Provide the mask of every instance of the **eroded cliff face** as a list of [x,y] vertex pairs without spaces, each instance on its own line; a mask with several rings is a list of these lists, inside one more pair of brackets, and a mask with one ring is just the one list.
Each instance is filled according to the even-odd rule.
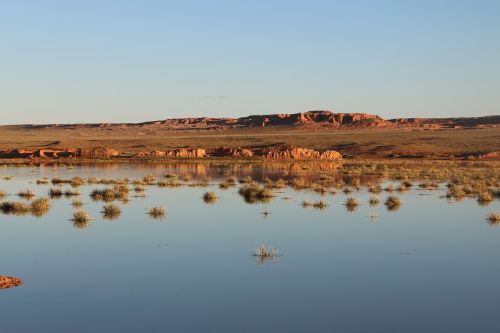
[[[289,146],[277,146],[279,147],[259,148],[227,148],[223,147],[215,149],[209,150],[198,148],[189,149],[185,148],[165,151],[143,151],[135,153],[132,157],[137,158],[194,158],[217,157],[258,157],[270,159],[284,159],[299,160],[322,159],[342,159],[341,153],[331,150],[321,151],[305,148],[300,148]],[[108,158],[120,156],[120,152],[116,149],[105,147],[98,147],[94,148],[81,148],[75,149],[71,148],[59,149],[37,149],[0,151],[0,158],[93,158],[97,159],[102,158]],[[123,157],[131,155],[123,154]]]
[[84,124],[59,124],[37,125],[22,125],[22,129],[42,129],[46,128],[59,129],[82,129],[86,128],[96,130],[141,129],[154,129],[158,128],[176,130],[219,130],[237,128],[253,128],[273,126],[292,126],[298,129],[303,128],[307,130],[351,129],[376,128],[424,128],[428,129],[451,128],[469,128],[496,127],[500,126],[500,116],[471,117],[463,118],[403,118],[386,120],[377,115],[362,113],[336,113],[325,110],[287,114],[252,115],[238,118],[212,118],[208,117],[188,118],[177,118],[143,122],[139,123],[106,123]]

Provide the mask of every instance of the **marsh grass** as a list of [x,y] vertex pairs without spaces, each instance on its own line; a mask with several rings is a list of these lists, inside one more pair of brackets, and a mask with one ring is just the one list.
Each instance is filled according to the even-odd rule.
[[64,192],[65,197],[79,196],[81,192],[74,190],[69,189],[65,191]]
[[16,194],[21,198],[27,199],[29,200],[36,196],[36,193],[30,189],[22,191],[21,191]]
[[359,204],[358,200],[352,197],[348,197],[345,202],[344,204],[349,212],[353,212],[354,211],[358,208]]
[[32,210],[29,204],[22,202],[3,202],[1,203],[0,204],[0,210],[5,214],[23,215],[28,213]]
[[50,202],[48,198],[40,198],[33,200],[30,204],[30,209],[33,215],[37,216],[38,217],[45,215],[49,211],[50,207]]
[[118,205],[114,204],[107,204],[102,207],[102,213],[104,218],[110,220],[114,220],[120,216],[121,215],[121,211]]
[[370,197],[369,201],[369,205],[373,207],[378,205],[380,202],[379,198],[377,197]]
[[83,178],[76,176],[77,177],[73,177],[70,182],[71,186],[76,187],[81,186],[85,184],[85,180]]
[[87,212],[80,210],[77,211],[73,213],[73,218],[70,220],[72,221],[75,228],[79,229],[83,229],[89,226],[89,224],[92,219],[92,218]]
[[261,186],[256,183],[246,183],[239,189],[238,193],[243,196],[246,202],[249,203],[262,202],[266,202],[271,201],[269,200],[275,196],[272,191]]
[[6,197],[8,195],[7,192],[0,190],[0,199]]
[[44,185],[49,184],[49,179],[47,178],[41,178],[43,179],[39,179],[35,182],[40,185]]
[[159,207],[154,207],[150,208],[147,214],[152,218],[156,219],[160,219],[164,217],[166,213],[166,211],[164,207],[158,206]]
[[216,202],[218,198],[215,192],[207,192],[203,194],[203,199],[205,203],[212,204]]
[[320,200],[318,201],[317,201],[313,203],[313,207],[320,210],[325,209],[328,205],[327,203],[321,200]]
[[496,225],[500,224],[500,213],[496,212],[490,212],[488,215],[487,220],[489,221],[490,225]]
[[83,202],[80,200],[76,200],[76,199],[72,201],[71,205],[75,208],[79,208],[83,206]]
[[58,198],[62,197],[63,193],[63,191],[59,188],[51,188],[48,193],[49,197],[54,198]]
[[279,255],[279,254],[278,250],[271,246],[266,246],[263,244],[257,246],[252,255],[257,258],[258,262],[262,264],[268,261],[272,261],[276,259]]
[[385,204],[388,210],[396,210],[401,206],[401,202],[399,198],[395,196],[389,196],[386,200],[384,204]]
[[480,193],[477,199],[477,200],[479,204],[484,206],[489,204],[494,199],[492,194],[488,191],[487,191]]

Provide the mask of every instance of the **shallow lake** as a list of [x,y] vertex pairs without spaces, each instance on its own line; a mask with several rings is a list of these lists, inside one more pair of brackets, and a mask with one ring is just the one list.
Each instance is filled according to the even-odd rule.
[[[241,184],[223,190],[219,186],[220,182],[233,175],[239,179],[248,175],[256,180],[293,176],[301,167],[267,168],[256,165],[213,166],[202,164],[112,164],[105,166],[94,165],[0,168],[0,189],[10,194],[3,201],[23,201],[14,194],[30,187],[38,196],[46,196],[53,184],[36,184],[37,179],[58,177],[139,178],[151,173],[158,181],[169,173],[179,175],[180,187],[147,186],[143,197],[130,191],[128,203],[116,202],[123,212],[115,221],[104,219],[101,212],[104,202],[92,200],[88,195],[93,189],[107,187],[101,184],[78,186],[83,207],[94,219],[78,229],[72,221],[72,198],[51,199],[51,210],[44,216],[0,214],[0,275],[20,277],[25,283],[19,287],[0,290],[0,332],[332,332],[498,332],[500,328],[499,310],[500,290],[500,228],[486,222],[487,213],[500,210],[499,199],[481,207],[473,198],[456,202],[445,199],[445,182],[438,190],[430,191],[416,187],[397,195],[402,203],[399,209],[390,212],[383,203],[390,193],[377,194],[381,203],[373,208],[368,204],[371,194],[365,188],[346,194],[341,192],[321,194],[311,190],[297,191],[289,187],[272,190],[276,196],[267,202],[247,203],[238,192]],[[258,244],[270,245],[279,250],[279,255],[266,260],[252,255]],[[166,214],[163,219],[153,219],[146,212],[153,206],[165,206]],[[304,200],[315,202],[322,199],[327,205],[323,210],[301,205]],[[344,202],[350,195],[361,203],[354,211],[347,210]],[[213,204],[204,203],[203,196],[206,191],[214,191],[219,199]],[[210,176],[208,187],[185,185]],[[383,187],[393,181],[383,180]],[[318,175],[313,169],[309,176]]]

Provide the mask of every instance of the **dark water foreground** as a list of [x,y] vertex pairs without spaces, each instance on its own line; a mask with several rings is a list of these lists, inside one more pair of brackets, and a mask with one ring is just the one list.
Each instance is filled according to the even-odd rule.
[[[261,166],[153,165],[124,165],[107,166],[8,168],[0,169],[0,189],[10,194],[2,200],[20,200],[14,194],[29,187],[39,196],[46,194],[52,185],[37,185],[35,180],[45,177],[128,177],[132,179],[151,174],[160,180],[168,172],[193,179],[187,183],[209,176],[209,187],[189,186],[170,187],[146,186],[145,197],[135,197],[131,191],[128,203],[116,202],[122,210],[121,216],[113,221],[104,219],[101,213],[103,202],[93,202],[89,196],[90,190],[105,187],[100,184],[79,186],[83,207],[94,219],[79,229],[70,220],[74,209],[69,198],[52,199],[50,211],[41,217],[0,214],[0,274],[23,278],[23,286],[0,290],[0,332],[380,332],[498,332],[500,325],[498,310],[500,295],[500,228],[485,221],[489,212],[500,210],[498,198],[487,205],[479,205],[474,199],[450,200],[444,198],[445,184],[434,192],[414,187],[403,193],[368,193],[365,187],[346,195],[340,190],[322,195],[310,190],[274,189],[275,197],[266,203],[247,204],[238,193],[239,184],[226,190],[220,189],[218,183],[229,176],[278,179],[302,175],[305,179],[319,177],[320,171],[300,168],[266,168]],[[270,260],[260,260],[251,254],[259,244],[271,244],[281,255]],[[389,195],[397,195],[403,203],[399,209],[390,211],[382,204]],[[152,206],[163,206],[168,211],[164,219],[151,219],[146,213]],[[314,202],[322,200],[328,205],[325,209],[302,208],[303,200]],[[349,212],[343,204],[350,195],[361,203],[357,209]],[[214,204],[204,203],[202,194],[213,190],[219,197]],[[348,181],[333,168],[321,171],[334,179]],[[380,198],[380,204],[372,208],[367,202],[372,195]],[[372,177],[384,187],[396,181]],[[362,174],[361,183],[370,180]]]

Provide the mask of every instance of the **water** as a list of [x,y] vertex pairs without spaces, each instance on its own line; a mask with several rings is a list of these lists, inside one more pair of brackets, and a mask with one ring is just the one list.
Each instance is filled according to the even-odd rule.
[[[268,203],[246,204],[235,187],[223,191],[216,184],[229,175],[277,178],[284,169],[253,166],[212,167],[204,165],[112,165],[105,166],[0,168],[0,179],[9,174],[12,180],[0,180],[0,189],[11,194],[6,200],[20,200],[12,194],[30,187],[39,195],[46,194],[51,185],[35,185],[39,177],[140,177],[151,173],[159,178],[167,173],[190,174],[194,180],[209,175],[213,185],[205,188],[184,186],[175,188],[147,187],[145,198],[135,198],[131,191],[129,204],[119,204],[123,213],[115,222],[102,219],[102,202],[93,202],[87,194],[103,184],[79,187],[84,209],[94,218],[86,228],[77,230],[69,220],[74,210],[68,198],[52,199],[50,212],[41,218],[0,214],[0,275],[18,276],[25,281],[22,287],[0,290],[0,332],[377,332],[499,332],[498,301],[500,297],[500,227],[491,227],[485,219],[489,211],[500,211],[498,199],[484,207],[471,198],[452,203],[441,197],[446,190],[431,191],[414,189],[400,194],[402,205],[398,211],[388,211],[383,204],[388,193],[380,193],[381,204],[376,207],[367,205],[371,194],[363,190],[347,195],[343,193],[321,195],[312,191],[276,190],[278,196]],[[282,255],[262,263],[251,253],[260,243],[275,246]],[[164,206],[168,213],[163,220],[152,219],[145,213],[152,206]],[[324,209],[302,208],[302,200],[316,201],[322,199],[330,205]],[[343,204],[347,196],[356,197],[361,204],[355,212],[348,212]],[[203,192],[215,191],[220,198],[210,206],[202,200]],[[291,176],[301,168],[295,167],[286,174]]]

